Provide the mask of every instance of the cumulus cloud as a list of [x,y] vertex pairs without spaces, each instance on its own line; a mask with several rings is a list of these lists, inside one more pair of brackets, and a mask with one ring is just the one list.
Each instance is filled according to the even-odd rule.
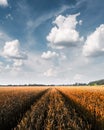
[[27,56],[25,52],[20,49],[20,44],[19,40],[11,40],[13,41],[5,42],[5,44],[2,50],[0,56],[1,54],[2,58],[5,58],[7,63],[8,63],[8,66],[2,69],[11,70],[9,71],[16,70],[20,70],[20,69],[24,64],[24,60],[28,59],[27,58]]
[[80,42],[83,41],[83,37],[81,37],[80,38],[79,33],[76,29],[76,25],[78,24],[80,25],[82,24],[82,20],[78,21],[77,20],[77,16],[81,15],[80,14],[80,13],[72,15],[65,16],[67,17],[60,15],[58,16],[53,23],[57,25],[53,27],[50,32],[46,38],[49,42],[51,46],[57,48],[61,48],[75,46]]
[[52,68],[48,69],[46,72],[45,71],[43,75],[47,77],[52,77],[56,76],[56,71],[53,69]]
[[96,29],[92,34],[88,36],[86,42],[85,40],[85,45],[83,47],[83,55],[86,56],[92,56],[90,57],[95,56],[99,56],[103,54],[104,54],[104,24],[101,25],[97,28]]
[[26,59],[27,57],[27,56],[24,52],[20,50],[20,42],[18,40],[14,40],[12,41],[6,42],[3,49],[2,56],[6,58],[13,59],[19,59],[17,60],[22,59]]
[[13,65],[11,66],[11,70],[13,73],[17,72],[22,71],[22,68],[24,64],[24,61],[22,59],[18,60],[20,59],[17,59],[13,60]]
[[14,62],[13,66],[15,67],[19,67],[23,65],[23,60],[14,60]]
[[6,0],[0,0],[0,6],[8,6],[8,1]]
[[47,52],[43,52],[43,55],[42,53],[41,58],[46,59],[46,60],[56,57],[60,56],[57,54],[59,53],[48,51]]

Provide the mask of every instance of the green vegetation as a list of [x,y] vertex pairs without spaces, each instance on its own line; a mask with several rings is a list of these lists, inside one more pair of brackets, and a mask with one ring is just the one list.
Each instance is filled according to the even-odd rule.
[[101,79],[103,80],[100,80],[89,82],[88,86],[89,85],[93,86],[100,85],[104,85],[104,79]]

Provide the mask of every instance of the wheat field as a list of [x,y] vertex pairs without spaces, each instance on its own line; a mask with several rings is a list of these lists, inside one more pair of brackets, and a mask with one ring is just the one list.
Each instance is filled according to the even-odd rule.
[[36,87],[21,87],[17,86],[19,87],[1,87],[0,90],[0,130],[104,130],[104,86],[91,87],[87,86],[87,87],[83,86],[79,87],[73,86],[66,87],[58,86],[51,87],[53,86],[43,87],[42,86]]

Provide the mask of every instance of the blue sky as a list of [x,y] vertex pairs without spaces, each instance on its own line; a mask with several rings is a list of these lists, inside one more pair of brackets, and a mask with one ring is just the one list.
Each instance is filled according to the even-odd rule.
[[90,81],[104,78],[104,31],[104,0],[89,0],[91,1],[83,0],[51,0],[53,1],[45,0],[42,1],[38,0],[0,0],[0,84],[17,84],[34,83],[57,84],[65,84],[79,82],[88,82]]

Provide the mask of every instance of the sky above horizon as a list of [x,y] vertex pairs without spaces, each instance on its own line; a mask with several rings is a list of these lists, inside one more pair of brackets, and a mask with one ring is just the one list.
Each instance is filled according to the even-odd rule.
[[78,82],[87,82],[104,78],[104,0],[51,0],[53,1],[45,0],[0,0],[0,84],[30,84],[34,83],[45,84],[68,84]]

